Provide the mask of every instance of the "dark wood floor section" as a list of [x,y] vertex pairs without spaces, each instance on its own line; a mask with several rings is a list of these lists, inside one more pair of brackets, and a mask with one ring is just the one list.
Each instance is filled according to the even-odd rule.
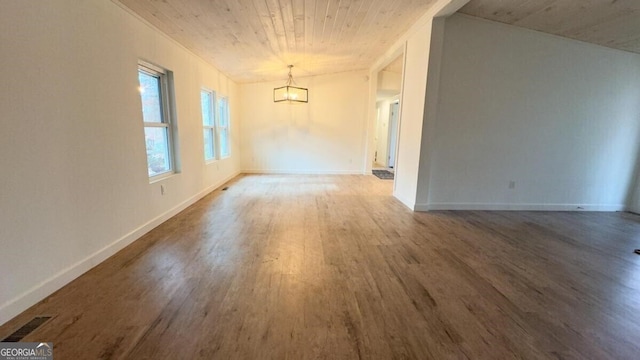
[[412,213],[390,196],[392,183],[369,176],[242,176],[231,182],[227,191],[216,191],[56,293],[0,328],[0,338],[8,335],[37,314],[56,316],[23,341],[53,341],[55,359],[496,359],[640,359],[640,257],[632,252],[640,246],[640,216],[622,213],[550,212],[446,212]]

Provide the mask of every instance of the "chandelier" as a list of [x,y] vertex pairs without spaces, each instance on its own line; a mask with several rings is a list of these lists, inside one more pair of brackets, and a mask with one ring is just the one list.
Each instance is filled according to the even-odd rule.
[[293,86],[295,83],[293,79],[292,72],[293,65],[288,65],[289,70],[287,82],[285,86],[274,88],[274,102],[284,102],[282,101],[308,103],[308,89],[300,87]]

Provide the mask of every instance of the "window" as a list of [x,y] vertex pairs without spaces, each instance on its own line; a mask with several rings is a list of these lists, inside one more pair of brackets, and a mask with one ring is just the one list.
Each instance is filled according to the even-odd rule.
[[219,96],[216,100],[216,95],[214,91],[203,89],[201,91],[201,106],[203,126],[204,148],[204,153],[205,161],[209,162],[217,159],[229,157],[230,153],[229,118],[228,98]]
[[155,178],[176,172],[173,141],[174,125],[172,119],[172,85],[171,72],[146,64],[140,64],[138,68],[139,88],[141,99],[147,157],[148,171],[149,178]]
[[201,92],[201,104],[203,125],[204,143],[204,153],[205,161],[211,161],[216,159],[215,121],[214,113],[215,101],[215,92],[203,89]]
[[218,100],[218,130],[220,146],[220,156],[224,158],[230,156],[230,148],[229,125],[229,118],[228,99],[225,97],[220,97]]

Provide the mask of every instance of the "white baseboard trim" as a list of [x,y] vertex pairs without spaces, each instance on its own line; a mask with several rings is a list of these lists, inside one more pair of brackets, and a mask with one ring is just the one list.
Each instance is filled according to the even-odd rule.
[[61,271],[55,274],[48,279],[40,283],[13,299],[6,302],[0,306],[0,326],[80,276],[113,255],[161,224],[204,197],[222,185],[240,174],[240,171],[230,176],[203,190],[162,214],[151,220],[134,230],[101,249]]
[[403,197],[399,196],[394,190],[393,196],[403,205],[412,211],[420,211],[416,209],[416,207],[417,205],[412,201]]
[[444,210],[477,210],[500,211],[600,211],[605,212],[626,211],[627,207],[623,204],[534,204],[520,203],[516,204],[502,203],[433,203],[429,204],[416,204],[414,208],[417,211]]
[[640,209],[632,207],[628,207],[624,210],[626,211],[634,214],[640,215]]
[[242,171],[242,173],[249,174],[272,174],[295,175],[361,175],[365,174],[361,171],[351,170],[328,170],[324,171],[316,170],[304,170],[282,169],[247,169]]

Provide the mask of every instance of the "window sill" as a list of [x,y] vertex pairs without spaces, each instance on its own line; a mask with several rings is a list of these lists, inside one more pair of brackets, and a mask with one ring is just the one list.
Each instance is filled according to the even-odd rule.
[[178,173],[174,171],[175,172],[170,172],[163,174],[157,175],[151,178],[149,178],[149,184],[152,184],[157,183],[161,181],[163,181],[167,179],[175,176],[179,174]]

